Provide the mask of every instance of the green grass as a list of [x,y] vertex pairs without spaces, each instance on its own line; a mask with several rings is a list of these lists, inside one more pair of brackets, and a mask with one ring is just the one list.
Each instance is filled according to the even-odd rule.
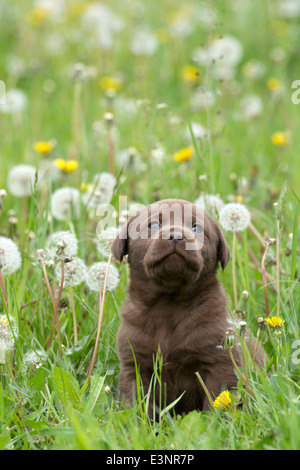
[[[299,79],[299,18],[284,18],[278,14],[273,1],[220,2],[207,0],[206,5],[215,11],[215,21],[209,25],[193,21],[199,2],[189,1],[188,21],[194,28],[184,37],[169,35],[169,24],[186,4],[182,1],[170,1],[104,2],[123,21],[123,30],[114,33],[112,48],[105,51],[95,44],[95,28],[84,29],[82,19],[89,2],[65,1],[67,15],[56,18],[48,13],[38,26],[31,21],[35,6],[33,1],[0,0],[0,77],[8,90],[18,88],[26,93],[27,105],[19,114],[0,114],[0,187],[7,191],[0,210],[0,235],[13,238],[22,254],[22,268],[5,278],[10,317],[19,327],[14,347],[0,366],[0,449],[158,449],[183,450],[206,449],[299,449],[300,401],[300,371],[297,354],[299,337],[299,237],[300,169],[298,160],[299,136],[299,105],[292,103],[292,81]],[[148,204],[162,198],[182,198],[193,201],[203,192],[221,195],[224,202],[240,199],[251,212],[253,224],[260,234],[279,239],[279,252],[276,265],[276,244],[270,247],[266,268],[273,280],[266,279],[270,315],[280,316],[285,322],[278,340],[272,328],[263,331],[261,338],[272,362],[269,377],[265,370],[256,376],[249,365],[249,381],[256,398],[248,397],[241,382],[228,412],[193,412],[183,417],[164,412],[159,423],[152,425],[144,413],[147,397],[140,396],[133,409],[123,408],[118,391],[119,360],[116,345],[116,336],[120,322],[120,309],[125,298],[128,279],[126,265],[120,265],[120,283],[114,291],[106,293],[100,342],[91,379],[87,382],[87,371],[96,339],[99,304],[98,294],[90,291],[84,283],[74,289],[75,308],[78,326],[78,341],[75,345],[70,290],[63,289],[59,318],[63,347],[55,328],[50,348],[46,348],[53,317],[53,310],[41,268],[35,257],[36,250],[44,248],[49,234],[59,230],[71,230],[79,240],[79,255],[88,265],[101,260],[96,247],[98,216],[81,204],[81,218],[63,222],[49,216],[51,193],[64,185],[80,189],[82,183],[91,183],[95,174],[109,170],[109,142],[104,119],[106,111],[114,114],[113,139],[117,185],[112,202],[118,212],[118,196],[127,196],[129,202]],[[257,317],[266,317],[265,295],[260,270],[264,247],[249,228],[236,239],[236,269],[238,294],[249,291],[246,320],[254,338],[257,333]],[[41,166],[44,160],[74,157],[74,148],[79,162],[79,170],[58,176],[39,189],[34,188],[31,196],[19,198],[10,193],[6,183],[9,170],[20,162]],[[221,81],[213,75],[214,68],[193,62],[194,51],[215,38],[228,35],[236,37],[243,46],[243,54],[230,80]],[[149,28],[159,40],[157,50],[151,56],[134,56],[127,47],[135,30]],[[260,96],[263,111],[255,118],[245,121],[239,114],[241,99],[250,94]],[[100,77],[121,76],[122,85],[112,100],[99,86]],[[209,108],[195,109],[193,103],[201,86],[213,92],[215,103]],[[122,167],[118,161],[119,152],[130,147],[137,149],[139,166]],[[232,261],[219,276],[228,294],[230,309],[234,309],[233,299]],[[71,81],[70,72],[78,62],[94,69],[94,74],[85,81]],[[193,64],[199,67],[200,77],[198,85],[187,84],[182,78],[181,68]],[[33,150],[33,142],[54,139],[57,145],[49,156],[43,157]],[[186,162],[175,162],[172,154],[189,145],[196,147],[193,158]],[[210,134],[202,140],[187,134],[193,122],[202,124]],[[290,133],[289,143],[282,147],[272,144],[271,136],[277,131]],[[260,62],[264,73],[251,77],[245,71],[252,58]],[[270,77],[280,80],[280,91],[273,92],[266,86]],[[134,112],[119,106],[120,99],[133,100]],[[31,351],[40,354],[39,364],[25,361]],[[154,159],[152,151],[157,148],[165,150],[161,161]],[[0,294],[0,315],[6,315],[4,296]],[[56,285],[53,270],[49,267],[48,274],[52,288]],[[232,233],[225,232],[227,243],[232,247]],[[11,214],[18,220],[12,224]]]

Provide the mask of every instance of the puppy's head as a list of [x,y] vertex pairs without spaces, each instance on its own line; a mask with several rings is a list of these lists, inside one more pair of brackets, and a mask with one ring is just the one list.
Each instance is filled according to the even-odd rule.
[[127,253],[130,266],[131,278],[137,285],[144,285],[150,282],[159,292],[174,293],[188,285],[197,285],[204,279],[215,273],[219,262],[224,270],[229,258],[229,249],[217,223],[200,207],[183,200],[167,199],[153,204],[143,209],[136,216],[132,217],[122,229],[112,246],[112,251],[116,259],[121,261]]

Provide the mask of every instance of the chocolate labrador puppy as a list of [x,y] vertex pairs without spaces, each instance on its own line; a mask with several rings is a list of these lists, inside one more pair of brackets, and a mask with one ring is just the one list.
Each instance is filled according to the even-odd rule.
[[[118,347],[121,363],[119,382],[119,389],[125,400],[132,403],[136,390],[136,366],[138,367],[145,393],[153,386],[154,359],[159,349],[163,359],[161,371],[161,387],[156,386],[154,394],[156,405],[169,405],[181,397],[174,407],[176,413],[183,414],[195,409],[200,410],[209,410],[209,402],[195,373],[199,372],[213,398],[219,395],[223,390],[236,388],[237,380],[228,350],[223,348],[225,334],[230,328],[231,319],[226,307],[226,297],[216,276],[218,264],[224,269],[231,254],[217,223],[201,208],[183,200],[169,199],[157,202],[143,209],[124,226],[112,246],[112,251],[116,259],[121,261],[127,253],[130,267],[130,279],[128,296],[122,308],[122,321],[118,334]],[[241,350],[238,345],[234,350],[235,359],[238,365],[242,365]],[[149,404],[151,417],[153,410],[151,397]]]

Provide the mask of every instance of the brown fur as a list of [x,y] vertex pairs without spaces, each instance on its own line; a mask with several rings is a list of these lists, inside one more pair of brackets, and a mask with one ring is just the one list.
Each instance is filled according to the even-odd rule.
[[[118,347],[121,363],[119,386],[121,394],[127,402],[132,403],[136,379],[135,359],[139,368],[145,393],[147,392],[153,373],[153,360],[159,348],[163,359],[161,391],[156,390],[156,401],[158,405],[160,392],[163,406],[170,404],[183,393],[174,410],[180,414],[195,410],[209,410],[209,402],[195,374],[199,372],[213,398],[223,390],[236,388],[237,380],[228,351],[222,347],[226,331],[230,328],[230,317],[226,307],[226,297],[216,275],[218,264],[224,269],[229,259],[229,249],[217,223],[205,212],[204,243],[202,248],[186,251],[186,236],[193,236],[196,242],[198,235],[191,231],[191,220],[184,225],[174,227],[172,218],[170,227],[160,227],[157,239],[126,239],[131,223],[136,219],[136,215],[123,227],[120,235],[113,243],[112,250],[115,257],[120,261],[127,254],[130,267],[130,280],[128,296],[122,308],[122,321],[118,334]],[[150,208],[159,217],[161,204],[191,204],[182,200],[164,200],[144,209],[139,216],[141,231],[145,225],[147,231],[150,217]],[[166,228],[183,235],[176,241],[172,240],[172,235],[167,239],[163,239],[161,235]],[[237,364],[242,365],[240,346],[233,349]],[[197,207],[193,205],[193,218]],[[152,400],[150,400],[150,413],[152,413]]]

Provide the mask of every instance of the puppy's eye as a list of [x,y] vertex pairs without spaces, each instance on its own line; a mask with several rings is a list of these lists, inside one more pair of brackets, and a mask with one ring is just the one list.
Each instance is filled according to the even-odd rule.
[[157,221],[154,221],[150,222],[148,226],[150,230],[154,230],[160,228],[160,223]]
[[198,233],[202,233],[203,231],[203,227],[201,225],[195,224],[194,224],[192,228],[192,231]]

